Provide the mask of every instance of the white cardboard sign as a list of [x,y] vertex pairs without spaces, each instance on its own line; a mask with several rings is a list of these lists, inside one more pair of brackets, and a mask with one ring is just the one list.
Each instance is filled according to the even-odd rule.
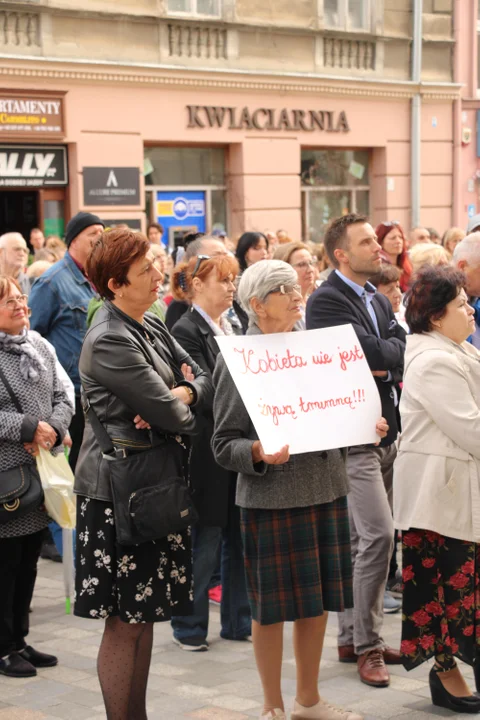
[[353,327],[349,324],[325,329],[264,335],[234,336],[217,336],[216,340],[266,453],[274,454],[288,443],[291,454],[310,452],[378,442],[375,427],[381,416],[381,402],[376,385]]

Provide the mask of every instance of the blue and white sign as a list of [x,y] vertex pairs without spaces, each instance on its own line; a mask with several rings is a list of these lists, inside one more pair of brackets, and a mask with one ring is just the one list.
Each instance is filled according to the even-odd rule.
[[165,231],[162,241],[168,246],[169,231],[171,227],[177,231],[183,227],[188,228],[196,228],[198,232],[206,232],[206,195],[205,191],[157,191],[156,196],[156,212],[157,220],[163,227]]
[[476,212],[476,208],[474,204],[470,204],[469,206],[468,204],[468,218],[471,218],[475,216]]

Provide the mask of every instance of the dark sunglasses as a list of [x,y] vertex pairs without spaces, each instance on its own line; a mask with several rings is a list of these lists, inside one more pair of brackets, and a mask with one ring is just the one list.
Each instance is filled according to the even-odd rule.
[[199,255],[198,254],[196,263],[191,277],[192,279],[195,277],[199,270],[202,261],[211,259],[211,257],[206,255]]

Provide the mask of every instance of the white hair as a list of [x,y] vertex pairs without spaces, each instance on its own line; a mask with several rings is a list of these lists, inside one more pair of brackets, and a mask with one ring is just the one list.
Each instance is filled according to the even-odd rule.
[[241,277],[237,293],[238,299],[248,316],[250,325],[257,321],[257,316],[251,306],[250,301],[254,298],[263,301],[267,298],[268,294],[282,285],[287,284],[293,285],[298,283],[298,277],[296,271],[288,264],[279,260],[264,260],[256,263],[245,270]]
[[468,235],[456,245],[453,255],[453,262],[456,267],[460,261],[466,261],[470,267],[475,267],[480,265],[480,232],[476,231]]
[[0,248],[5,248],[9,241],[20,240],[26,242],[24,238],[21,233],[15,232],[8,232],[0,236]]

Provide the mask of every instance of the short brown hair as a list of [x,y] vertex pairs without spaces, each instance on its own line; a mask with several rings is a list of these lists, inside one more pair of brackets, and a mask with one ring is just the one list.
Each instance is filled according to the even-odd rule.
[[440,320],[445,314],[447,305],[456,298],[465,285],[466,279],[463,273],[449,266],[423,266],[415,276],[411,288],[408,292],[405,299],[406,309],[406,321],[412,333],[424,333],[433,330],[432,320]]
[[273,258],[277,260],[281,260],[289,264],[292,256],[297,250],[305,250],[310,252],[309,248],[305,243],[299,242],[291,242],[287,244],[282,244],[278,246],[274,253]]
[[[194,295],[193,288],[193,274],[197,265],[198,257],[193,257],[187,262],[181,263],[175,267],[172,278],[171,287],[172,293],[175,299],[183,301],[191,301]],[[195,274],[200,280],[205,281],[210,274],[215,271],[219,280],[222,280],[230,276],[237,277],[239,270],[239,263],[232,255],[219,255],[205,260],[201,261]]]
[[378,288],[381,285],[386,285],[392,283],[396,283],[400,281],[401,273],[402,275],[400,268],[392,264],[384,263],[381,268],[376,274],[369,278],[369,282]]
[[7,296],[12,285],[15,287],[23,294],[23,292],[18,282],[13,277],[1,275],[0,278],[0,300],[2,300]]
[[338,268],[339,264],[333,252],[338,248],[347,249],[348,245],[347,240],[347,233],[348,229],[351,225],[368,222],[367,216],[352,213],[333,219],[325,232],[324,243],[327,255],[333,267]]
[[89,279],[102,297],[110,300],[114,299],[114,294],[107,285],[111,278],[119,285],[129,285],[127,275],[132,264],[144,257],[150,249],[150,244],[146,236],[141,233],[122,228],[115,228],[111,230],[104,231],[94,244],[86,262],[85,270]]

